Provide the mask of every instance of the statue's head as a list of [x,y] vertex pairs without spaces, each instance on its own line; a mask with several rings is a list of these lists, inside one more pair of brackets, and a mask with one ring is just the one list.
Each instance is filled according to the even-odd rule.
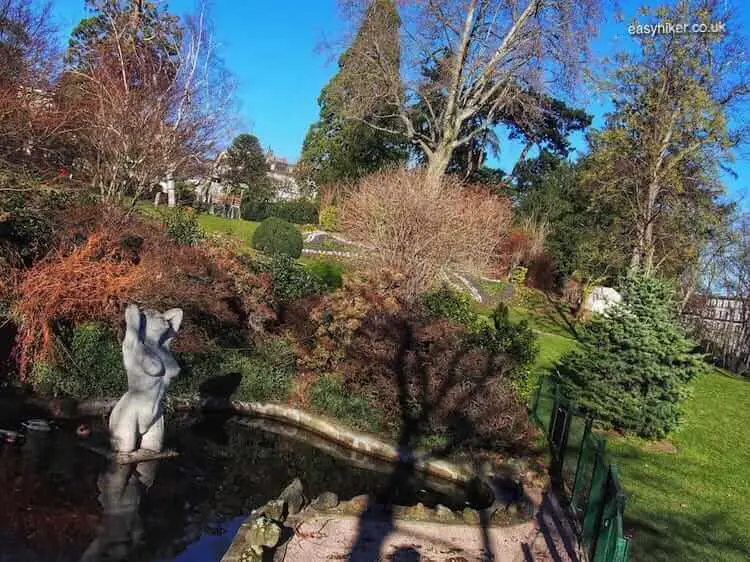
[[168,349],[171,342],[178,333],[183,317],[183,311],[179,308],[169,309],[163,313],[152,310],[139,310],[136,305],[130,304],[127,308],[125,314],[127,326],[138,334],[137,339],[155,348],[164,348]]

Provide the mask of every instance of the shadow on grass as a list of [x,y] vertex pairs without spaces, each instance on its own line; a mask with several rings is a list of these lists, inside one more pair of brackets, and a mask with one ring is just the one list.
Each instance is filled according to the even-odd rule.
[[738,562],[750,559],[750,536],[743,524],[746,505],[741,498],[733,498],[728,486],[721,475],[711,475],[715,471],[722,470],[716,458],[710,456],[693,458],[687,455],[659,452],[643,452],[636,445],[620,443],[609,453],[619,465],[628,499],[625,511],[625,531],[632,539],[632,562],[664,562],[676,560],[683,562],[700,562],[709,560],[717,562]]

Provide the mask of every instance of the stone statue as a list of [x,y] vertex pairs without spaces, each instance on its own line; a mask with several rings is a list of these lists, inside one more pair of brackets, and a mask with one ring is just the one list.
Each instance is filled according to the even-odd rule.
[[124,365],[127,373],[128,389],[115,406],[110,417],[109,426],[113,449],[120,455],[132,453],[140,448],[149,451],[160,452],[163,444],[164,428],[162,399],[169,384],[177,375],[180,369],[168,347],[179,330],[183,317],[182,309],[177,308],[161,313],[150,310],[139,310],[137,306],[131,304],[125,309],[126,331],[122,346]]

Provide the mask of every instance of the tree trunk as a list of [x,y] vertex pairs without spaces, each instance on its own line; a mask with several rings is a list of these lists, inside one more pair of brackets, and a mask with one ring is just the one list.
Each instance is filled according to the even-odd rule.
[[647,197],[645,204],[645,209],[638,228],[638,238],[637,243],[634,247],[630,265],[631,270],[642,269],[645,276],[650,276],[653,272],[653,266],[655,249],[654,244],[654,231],[655,209],[660,189],[658,182],[654,179],[648,186]]
[[437,147],[435,151],[428,157],[427,178],[427,182],[435,190],[439,189],[446,172],[452,153],[452,149],[448,146],[443,145]]

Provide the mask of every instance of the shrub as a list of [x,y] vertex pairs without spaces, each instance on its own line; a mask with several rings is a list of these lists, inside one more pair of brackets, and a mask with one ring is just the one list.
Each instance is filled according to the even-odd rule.
[[292,257],[282,254],[274,254],[269,259],[253,261],[251,268],[257,272],[266,272],[270,275],[272,292],[279,302],[288,302],[321,292],[322,287],[318,279]]
[[535,360],[538,350],[536,343],[536,337],[526,320],[515,323],[510,320],[508,306],[500,302],[491,314],[491,325],[486,325],[471,336],[470,340],[476,345],[495,354],[503,354],[513,358],[512,375],[528,373]]
[[224,369],[230,372],[239,372],[242,378],[237,393],[237,398],[248,401],[284,401],[288,396],[293,375],[291,370],[278,367],[270,363],[261,357],[255,356],[250,357],[233,354],[223,362]]
[[564,356],[557,365],[556,376],[565,394],[579,404],[582,409],[610,427],[635,433],[646,438],[661,438],[677,426],[681,415],[681,405],[688,394],[687,383],[708,369],[701,354],[695,352],[696,347],[678,321],[673,288],[663,281],[632,273],[622,281],[623,304],[615,306],[606,317],[598,316],[591,319],[580,335],[580,349]]
[[195,186],[183,180],[179,180],[175,182],[175,193],[177,205],[181,207],[191,206],[196,203],[196,193]]
[[486,190],[468,188],[456,178],[446,177],[437,188],[429,182],[423,170],[396,169],[378,172],[361,180],[359,187],[346,201],[342,209],[341,226],[343,231],[353,239],[371,246],[375,250],[362,254],[374,271],[390,270],[404,276],[406,294],[410,299],[432,288],[445,270],[468,271],[484,271],[491,260],[502,234],[507,231],[510,220],[510,201],[490,195]]
[[544,246],[549,230],[549,226],[546,220],[535,215],[525,216],[522,221],[503,237],[498,249],[499,267],[501,271],[509,272],[520,266],[529,267],[544,251]]
[[319,260],[307,264],[306,267],[308,271],[318,282],[321,286],[331,290],[339,289],[343,283],[343,275],[344,267],[339,263],[328,260]]
[[103,323],[92,322],[73,327],[65,337],[58,338],[55,355],[35,365],[33,376],[40,389],[56,396],[60,395],[78,398],[109,396],[117,396],[127,389],[126,373],[123,366],[120,345],[115,334]]
[[164,216],[164,223],[167,234],[175,240],[179,244],[189,246],[196,246],[206,236],[198,224],[197,214],[190,209],[175,208],[168,211]]
[[159,310],[178,306],[184,309],[186,320],[175,343],[177,350],[200,350],[217,345],[236,346],[245,345],[249,336],[262,330],[265,322],[275,315],[267,303],[271,301],[269,276],[252,274],[231,251],[207,244],[196,247],[175,245],[156,224],[136,217],[121,216],[111,211],[104,217],[101,208],[89,208],[90,218],[81,217],[62,237],[71,240],[61,251],[39,262],[22,275],[12,289],[16,297],[11,313],[19,325],[18,348],[19,365],[22,377],[31,366],[50,355],[56,325],[79,325],[93,321],[105,322],[112,330],[120,326],[125,305],[132,302]]
[[339,227],[339,211],[337,207],[333,205],[329,205],[321,208],[319,216],[319,224],[324,230],[331,231],[337,231]]
[[354,428],[367,431],[378,431],[381,425],[378,409],[370,404],[363,397],[354,395],[346,389],[340,380],[330,375],[322,377],[315,382],[311,389],[311,402],[314,408],[320,412],[331,416]]
[[[446,444],[446,450],[479,448],[524,451],[529,447],[532,430],[524,404],[514,388],[514,375],[521,359],[513,356],[516,347],[504,344],[499,335],[487,346],[459,325],[440,319],[434,320],[426,316],[423,308],[398,299],[397,281],[384,278],[377,280],[347,279],[342,289],[307,304],[309,322],[290,325],[297,337],[299,365],[304,369],[334,374],[346,396],[362,398],[373,409],[379,410],[382,427],[400,438],[405,446],[416,447],[426,442]],[[328,411],[336,411],[332,405]]]
[[241,204],[241,215],[243,219],[250,221],[263,221],[271,215],[271,204],[266,200],[261,199],[245,198]]
[[[181,372],[172,385],[172,391],[176,394],[197,394],[212,382],[217,386],[217,382],[224,377],[229,382],[221,381],[221,386],[227,386],[223,390],[234,399],[249,401],[284,401],[288,396],[294,372],[294,363],[289,348],[272,343],[276,340],[269,340],[271,347],[262,352],[250,353],[234,350],[219,349],[201,353],[177,353],[177,360],[181,367]],[[231,384],[231,378],[236,374],[238,379]]]
[[472,331],[478,329],[480,324],[479,316],[475,311],[471,300],[469,296],[463,293],[457,292],[444,285],[439,290],[426,294],[422,296],[422,302],[430,318],[445,318],[465,327]]
[[270,208],[270,215],[296,224],[316,224],[318,220],[318,209],[314,202],[307,199],[301,198],[302,199],[284,200],[273,203]]
[[252,247],[268,255],[283,254],[297,259],[301,254],[303,245],[302,236],[300,232],[295,226],[284,220],[274,217],[269,217],[260,224],[253,234],[252,241]]
[[530,263],[527,276],[527,284],[532,287],[546,292],[550,291],[556,287],[560,281],[556,266],[551,256],[545,253],[541,253]]

